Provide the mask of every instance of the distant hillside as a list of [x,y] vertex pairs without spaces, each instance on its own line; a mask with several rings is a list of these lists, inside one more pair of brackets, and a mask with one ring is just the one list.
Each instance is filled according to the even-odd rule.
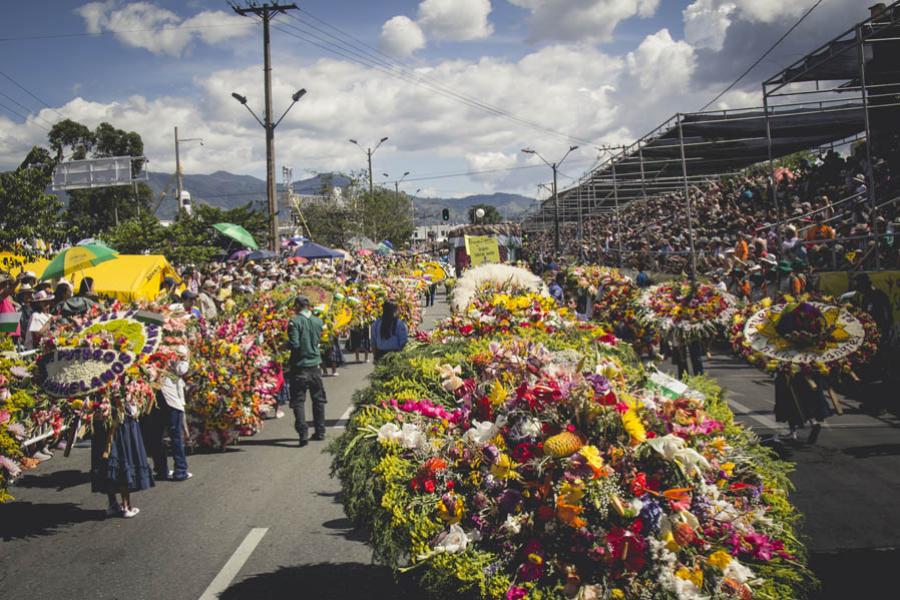
[[[189,191],[193,201],[205,203],[218,208],[229,209],[244,205],[249,202],[266,203],[266,186],[265,181],[249,175],[237,175],[223,171],[219,171],[206,175],[183,175],[183,188]],[[158,198],[163,191],[168,191],[157,214],[162,219],[172,219],[177,211],[177,204],[175,200],[175,177],[171,174],[150,173],[148,184]],[[326,176],[318,175],[311,178],[294,182],[292,187],[297,194],[316,194],[321,192]],[[349,179],[336,174],[332,183],[340,188],[349,184]],[[278,183],[277,189],[280,193],[283,187]]]
[[[237,175],[223,171],[219,171],[206,175],[183,175],[184,188],[190,192],[193,201],[206,203],[219,208],[228,209],[244,205],[249,202],[264,204],[266,196],[265,181],[249,175]],[[522,195],[503,193],[473,195],[461,198],[415,198],[415,208],[418,224],[436,223],[440,220],[443,207],[450,209],[450,222],[467,222],[469,209],[472,205],[484,204],[493,206],[509,220],[515,220],[532,205],[533,199]],[[162,220],[175,217],[177,206],[175,199],[175,180],[173,174],[151,173],[148,183],[157,199],[163,191],[168,191],[157,214]],[[351,182],[342,175],[319,175],[293,183],[294,192],[301,194],[316,194],[321,192],[326,179],[333,178],[331,184],[342,188]],[[279,193],[282,188],[280,183],[277,187]]]

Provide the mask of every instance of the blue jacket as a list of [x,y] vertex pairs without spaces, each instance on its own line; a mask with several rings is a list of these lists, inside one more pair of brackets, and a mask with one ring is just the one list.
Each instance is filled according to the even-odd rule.
[[376,349],[383,351],[398,351],[404,348],[408,340],[408,329],[405,323],[397,318],[391,336],[387,338],[382,338],[380,334],[381,322],[381,317],[371,325],[371,339]]

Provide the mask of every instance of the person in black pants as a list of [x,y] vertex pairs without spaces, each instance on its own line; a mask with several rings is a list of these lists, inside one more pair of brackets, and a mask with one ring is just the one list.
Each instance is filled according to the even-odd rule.
[[325,439],[325,412],[326,396],[320,372],[322,360],[320,350],[321,336],[324,325],[323,321],[311,313],[309,299],[304,296],[298,296],[295,301],[295,308],[297,312],[288,324],[288,345],[291,353],[289,362],[290,394],[290,404],[295,416],[295,428],[299,436],[299,447],[308,445],[308,427],[305,414],[305,398],[308,389],[311,398],[315,432],[311,440],[320,441]]

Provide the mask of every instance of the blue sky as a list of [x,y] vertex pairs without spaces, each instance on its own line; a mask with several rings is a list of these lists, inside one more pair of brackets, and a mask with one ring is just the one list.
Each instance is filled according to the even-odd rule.
[[[304,11],[280,18],[273,39],[276,114],[284,108],[292,90],[303,86],[309,91],[276,132],[276,163],[293,167],[296,179],[318,171],[362,169],[365,156],[345,140],[351,136],[366,144],[385,135],[391,138],[376,154],[376,180],[410,171],[410,179],[479,170],[491,173],[403,182],[405,191],[433,195],[461,195],[474,192],[511,191],[533,194],[536,184],[548,178],[536,159],[518,151],[531,145],[553,161],[572,144],[583,146],[567,160],[566,176],[580,176],[598,155],[594,145],[632,141],[679,110],[696,110],[714,96],[814,3],[767,0],[503,0],[341,1],[311,0],[297,3]],[[0,169],[14,166],[32,144],[44,142],[47,127],[64,115],[92,126],[104,120],[142,134],[152,170],[173,171],[172,127],[178,125],[183,136],[204,137],[204,145],[184,149],[186,172],[228,171],[264,175],[264,143],[261,129],[229,95],[232,90],[249,96],[251,105],[261,110],[261,27],[234,15],[223,0],[129,2],[125,0],[98,2],[44,0],[10,5],[0,26],[0,70],[49,105],[50,109],[7,79],[0,78],[0,128]],[[865,4],[852,0],[826,0],[772,57],[718,104],[723,108],[758,104],[758,81],[866,16]],[[367,61],[391,61],[393,76],[331,53],[297,37],[319,36],[318,43],[334,50],[336,41],[320,29],[357,46],[339,51],[363,53]],[[507,116],[471,107],[473,100],[503,111]],[[331,25],[357,39],[348,40]]]

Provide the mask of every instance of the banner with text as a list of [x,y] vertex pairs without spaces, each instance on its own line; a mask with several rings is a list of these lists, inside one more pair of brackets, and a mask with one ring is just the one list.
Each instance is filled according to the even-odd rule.
[[471,260],[471,266],[477,266],[487,263],[497,263],[501,262],[498,242],[496,238],[487,236],[465,236],[465,241],[466,251]]

